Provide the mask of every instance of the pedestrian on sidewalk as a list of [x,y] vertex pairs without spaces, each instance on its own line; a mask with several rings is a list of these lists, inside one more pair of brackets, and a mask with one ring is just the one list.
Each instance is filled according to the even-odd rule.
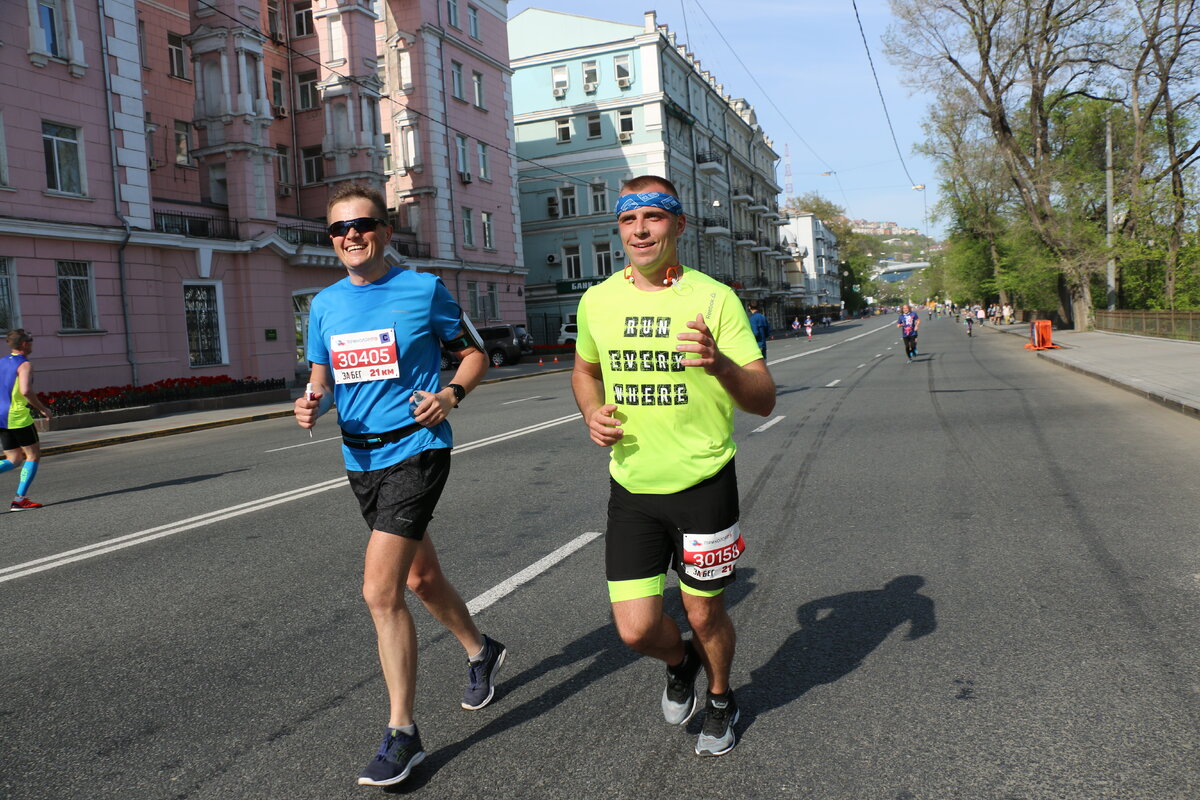
[[[376,628],[378,653],[389,697],[389,718],[381,747],[359,776],[359,785],[388,786],[404,780],[425,755],[413,715],[417,662],[416,628],[405,599],[406,586],[455,637],[468,655],[468,684],[460,706],[475,711],[493,701],[496,675],[506,656],[505,646],[479,632],[463,600],[442,571],[427,528],[449,475],[452,434],[447,417],[478,383],[489,367],[482,340],[442,282],[435,274],[389,267],[383,256],[392,234],[383,197],[373,188],[351,184],[336,188],[326,208],[333,248],[348,276],[318,293],[311,303],[307,357],[311,364],[310,389],[294,403],[298,425],[309,430],[336,401],[349,481],[370,531],[365,557],[363,593]],[[460,360],[450,384],[440,387],[440,353],[443,345]]]
[[33,366],[29,359],[33,346],[33,337],[22,328],[7,332],[6,343],[11,353],[0,361],[0,418],[5,424],[0,430],[0,446],[4,451],[4,458],[0,463],[0,474],[21,467],[15,496],[10,505],[10,513],[41,508],[42,504],[30,500],[26,495],[37,473],[40,460],[40,440],[29,407],[33,407],[47,419],[51,416],[50,408],[42,402],[33,388]]
[[755,302],[749,305],[749,320],[753,334],[760,348],[763,357],[765,360],[767,349],[767,343],[770,333],[770,326],[768,321]]
[[[739,711],[729,681],[737,636],[723,597],[745,543],[741,537],[732,433],[734,407],[763,416],[772,413],[776,389],[739,300],[729,287],[678,262],[678,242],[687,222],[675,187],[664,178],[643,175],[624,183],[616,205],[617,223],[631,265],[584,292],[578,308],[578,336],[572,388],[592,442],[611,451],[606,546],[606,574],[613,617],[621,640],[633,650],[665,662],[668,676],[660,704],[667,723],[684,726],[698,710],[695,681],[702,667],[708,680],[704,723],[694,751],[701,756],[720,756],[734,748]],[[667,571],[672,566],[678,574],[684,611],[694,634],[688,641],[662,606]],[[628,361],[608,355],[641,350],[642,358]]]

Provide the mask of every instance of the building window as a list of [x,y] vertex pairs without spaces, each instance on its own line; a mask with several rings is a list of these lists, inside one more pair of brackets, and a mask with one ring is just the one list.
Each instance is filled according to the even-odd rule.
[[556,141],[559,143],[569,143],[571,140],[571,124],[569,118],[555,120],[556,134]]
[[467,13],[468,23],[468,32],[471,37],[477,40],[481,39],[480,33],[479,10],[477,7],[468,5]]
[[417,144],[416,127],[410,125],[401,127],[400,149],[401,147],[401,164],[406,169],[416,166],[419,162]]
[[577,216],[576,195],[575,187],[571,187],[566,187],[558,189],[560,214],[563,217]]
[[631,136],[634,130],[633,110],[626,109],[618,111],[618,130],[619,134],[626,134]]
[[279,4],[279,0],[268,0],[267,5],[267,19],[268,33],[271,38],[275,40],[281,39],[281,20]]
[[580,248],[576,245],[564,246],[564,275],[566,279],[571,280],[582,278],[581,267]]
[[301,149],[305,184],[315,184],[324,180],[323,149],[320,145]]
[[271,74],[271,88],[272,104],[280,109],[285,108],[287,104],[284,92],[284,79],[282,70],[272,69]]
[[610,212],[607,199],[607,186],[603,183],[599,183],[591,185],[591,213],[595,214],[608,213]]
[[629,54],[623,54],[614,56],[614,74],[619,86],[626,87],[630,85],[632,80],[631,63]]
[[382,169],[384,173],[391,173],[393,169],[391,146],[391,134],[383,134],[383,146]]
[[611,248],[609,243],[605,242],[603,243],[595,243],[594,248],[595,262],[594,260],[595,275],[600,276],[606,276],[612,274],[613,268],[613,262]]
[[446,0],[448,24],[456,28],[460,28],[459,9],[458,0]]
[[473,210],[464,206],[461,210],[463,243],[467,247],[474,247],[475,243],[473,225]]
[[495,249],[494,232],[494,216],[493,212],[481,212],[482,246],[486,249]]
[[473,88],[474,104],[480,108],[484,108],[484,77],[482,73],[478,72],[473,72],[472,80],[473,84]]
[[13,271],[11,258],[0,257],[0,329],[7,331],[19,327],[16,314],[15,291],[15,276]]
[[292,5],[293,27],[295,37],[302,37],[312,35],[315,31],[312,10],[312,4],[311,0],[297,0]]
[[191,126],[188,122],[182,121],[175,121],[174,126],[174,157],[175,163],[179,165],[190,166],[192,163],[190,155],[191,145],[190,135],[191,131]]
[[94,296],[90,263],[81,261],[56,261],[61,325],[64,330],[96,330]]
[[319,100],[319,94],[317,86],[318,80],[318,74],[315,70],[297,74],[298,90],[298,110],[311,110],[317,107]]
[[47,173],[47,189],[73,194],[83,194],[83,188],[79,142],[79,129],[47,122],[42,122],[45,164]]
[[598,62],[594,60],[582,62],[583,80],[585,91],[589,91],[589,86],[593,92],[599,81],[599,71]]
[[569,86],[569,79],[567,67],[564,65],[552,66],[552,87],[557,95],[561,92],[565,93]]
[[5,138],[3,115],[3,109],[0,109],[0,186],[9,186],[9,171],[7,150]]
[[595,139],[600,137],[602,132],[601,115],[598,113],[587,115],[587,137],[590,139]]
[[174,77],[187,79],[185,52],[183,38],[181,35],[168,33],[169,74]]
[[143,68],[149,68],[149,63],[146,42],[145,24],[143,20],[139,19],[137,23],[137,34],[138,40],[139,62]]
[[280,186],[289,186],[292,182],[292,177],[290,159],[290,152],[288,147],[283,145],[276,145],[277,163],[277,181]]
[[490,173],[489,152],[488,145],[482,142],[477,143],[478,169],[480,179],[485,180],[490,180]]
[[469,173],[468,147],[468,141],[466,137],[458,134],[455,138],[456,150],[456,167],[460,174],[465,174]]
[[463,64],[451,61],[451,89],[453,97],[460,99],[464,99],[463,70]]
[[223,364],[219,286],[212,284],[185,284],[183,286],[186,325],[188,341],[190,367],[214,366]]
[[38,0],[37,6],[38,16],[42,34],[43,50],[46,54],[57,57],[64,57],[65,55],[62,45],[63,21],[60,0]]

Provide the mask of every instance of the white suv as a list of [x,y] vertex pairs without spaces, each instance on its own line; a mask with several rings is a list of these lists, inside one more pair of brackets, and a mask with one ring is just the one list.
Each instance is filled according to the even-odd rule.
[[577,323],[566,323],[561,326],[557,344],[561,345],[574,344],[577,337]]

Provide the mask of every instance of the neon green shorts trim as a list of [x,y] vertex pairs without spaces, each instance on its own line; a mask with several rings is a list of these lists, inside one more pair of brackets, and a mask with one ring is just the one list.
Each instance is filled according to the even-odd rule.
[[[615,581],[607,581],[611,603],[663,595],[665,591],[666,573],[647,578]],[[711,590],[696,589],[680,582],[681,591],[695,596],[706,597],[714,597],[724,592],[724,587]]]

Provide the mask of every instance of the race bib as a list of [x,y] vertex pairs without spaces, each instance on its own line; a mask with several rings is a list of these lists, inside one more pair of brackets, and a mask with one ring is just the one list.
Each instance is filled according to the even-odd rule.
[[370,331],[330,336],[331,363],[336,383],[347,384],[397,378],[399,374],[398,357],[394,332],[391,328]]
[[737,560],[746,548],[740,533],[740,524],[736,523],[726,530],[709,534],[683,533],[683,565],[685,573],[695,580],[706,581],[722,578],[732,574]]

